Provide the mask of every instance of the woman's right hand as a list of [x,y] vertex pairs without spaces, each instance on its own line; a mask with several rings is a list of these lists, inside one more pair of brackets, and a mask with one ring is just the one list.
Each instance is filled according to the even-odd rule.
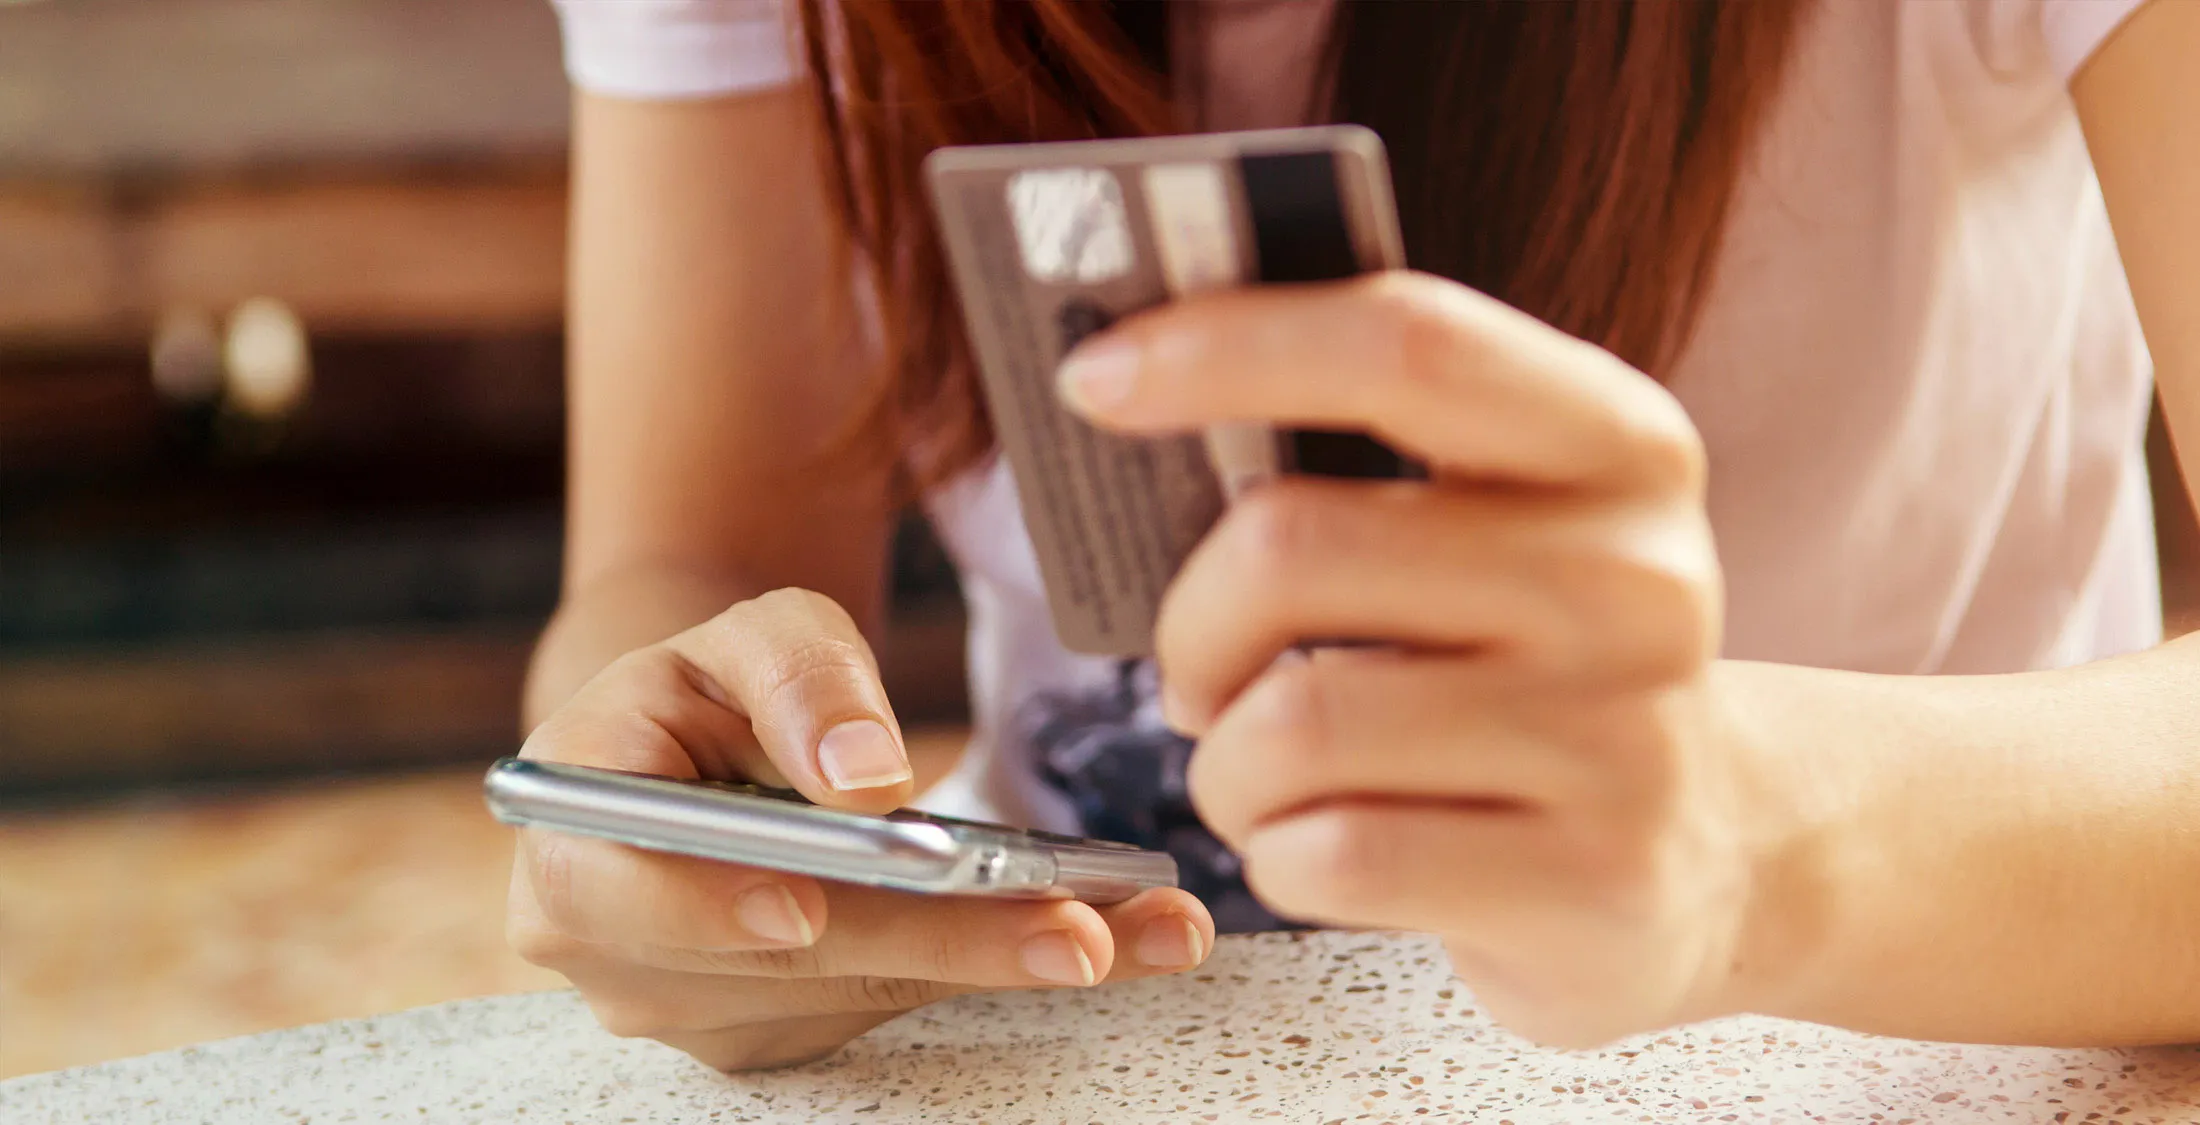
[[[662,1040],[721,1070],[767,1067],[817,1059],[899,1013],[963,992],[1090,984],[1190,969],[1213,947],[1213,923],[1197,899],[1180,890],[1156,890],[1102,909],[1074,901],[1021,901],[925,896],[854,886],[529,829],[521,835],[509,897],[508,937],[524,958],[567,975],[610,1032]],[[891,812],[914,794],[909,762],[868,646],[849,616],[828,597],[790,588],[740,603],[710,621],[613,662],[532,733],[522,757],[663,775],[790,785],[818,804],[871,813]]]

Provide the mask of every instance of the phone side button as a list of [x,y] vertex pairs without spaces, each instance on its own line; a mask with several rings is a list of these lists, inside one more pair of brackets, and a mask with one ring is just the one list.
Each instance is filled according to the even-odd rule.
[[1103,904],[1124,901],[1148,889],[1179,886],[1179,874],[1174,858],[1165,852],[1141,850],[1125,851],[1090,849],[1061,849],[1054,853],[1053,859],[1057,867],[1056,882],[1064,892],[1090,903]]
[[1048,897],[1055,894],[1056,870],[1052,856],[1040,850],[1010,845],[990,844],[974,849],[968,853],[959,881],[972,893],[988,895]]

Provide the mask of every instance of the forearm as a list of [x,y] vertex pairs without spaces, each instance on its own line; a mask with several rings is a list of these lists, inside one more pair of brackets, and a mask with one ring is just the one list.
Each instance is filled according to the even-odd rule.
[[1769,838],[1759,915],[1747,944],[1742,1004],[1772,1014],[1913,1038],[2058,1044],[2200,1042],[2200,689],[2200,645],[2189,641],[2075,670],[1998,677],[1878,677],[1729,662],[1715,672],[1738,709],[1736,736],[1791,768],[1793,808],[1781,812],[1794,830]]
[[523,711],[536,724],[611,661],[775,588],[798,586],[829,596],[868,630],[879,620],[892,511],[893,450],[844,442],[875,397],[876,364],[863,348],[845,277],[837,270],[837,236],[819,168],[806,93],[793,89],[661,103],[585,94],[576,99],[569,343],[567,533],[561,606],[537,650]]

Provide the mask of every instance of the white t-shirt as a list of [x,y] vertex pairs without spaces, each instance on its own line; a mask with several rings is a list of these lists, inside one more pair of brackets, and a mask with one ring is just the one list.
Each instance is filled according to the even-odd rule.
[[[1706,439],[1712,466],[1709,508],[1728,585],[1727,656],[1892,673],[1998,672],[2066,665],[2152,645],[2160,638],[2157,580],[2142,439],[2151,368],[2065,83],[2141,0],[1827,0],[1815,5],[1738,193],[1716,280],[1692,344],[1669,381]],[[928,505],[960,569],[970,609],[975,742],[958,774],[927,800],[937,810],[1074,830],[1076,819],[1060,794],[1038,780],[1025,734],[1032,699],[1107,686],[1117,666],[1064,652],[1054,638],[1009,476],[997,462],[937,490]],[[592,91],[640,99],[712,96],[788,83],[796,72],[775,0],[560,0],[573,80]],[[1323,23],[1322,0],[1231,11],[1212,32],[1208,111],[1218,128],[1275,125],[1301,68]]]

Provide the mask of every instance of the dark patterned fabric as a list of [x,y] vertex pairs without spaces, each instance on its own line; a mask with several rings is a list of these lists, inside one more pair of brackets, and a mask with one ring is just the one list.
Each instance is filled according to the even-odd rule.
[[1169,852],[1179,864],[1181,885],[1206,903],[1220,932],[1235,933],[1308,928],[1279,919],[1258,902],[1245,887],[1237,858],[1200,821],[1190,802],[1185,778],[1193,743],[1167,727],[1159,712],[1156,672],[1149,661],[1125,661],[1108,686],[1084,695],[1043,697],[1033,702],[1027,734],[1043,781],[1069,799],[1081,822],[1083,835]]

